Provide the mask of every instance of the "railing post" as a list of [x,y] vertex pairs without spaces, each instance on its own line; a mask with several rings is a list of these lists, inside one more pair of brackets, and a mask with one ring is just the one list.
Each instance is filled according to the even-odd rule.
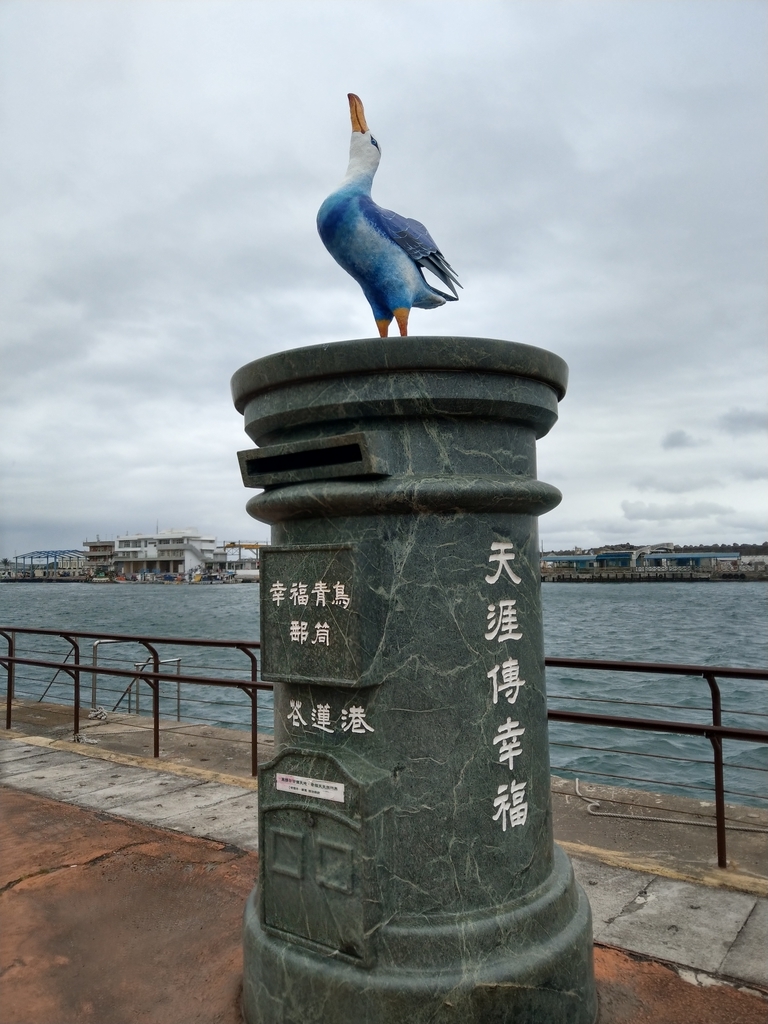
[[74,698],[73,696],[74,710],[73,733],[76,738],[80,731],[80,710],[81,696],[80,685],[81,681],[80,658],[80,652],[78,642],[68,635],[62,634],[62,637],[69,642],[72,648],[73,658],[73,668],[72,675],[74,686]]
[[[251,699],[251,741],[252,745],[251,758],[251,771],[252,777],[257,777],[258,771],[258,688],[252,687],[248,692]],[[250,649],[246,647],[239,647],[239,649],[249,657],[251,665],[251,679],[255,684],[258,680],[258,662],[256,657]]]
[[258,690],[254,688],[250,691],[251,703],[251,740],[252,744],[251,759],[251,776],[255,778],[258,774]]
[[[725,811],[724,769],[722,743],[722,739],[718,736],[709,736],[713,751],[715,792],[716,832],[718,867],[723,869],[727,867],[727,860]],[[721,695],[716,678],[713,674],[705,673],[704,675],[710,690],[712,706],[712,724],[718,726],[722,725]]]
[[[176,700],[177,722],[180,722],[181,718],[181,683],[177,681],[176,688]],[[176,659],[176,673],[178,677],[181,673],[180,671],[181,663],[181,658]]]
[[160,692],[160,681],[155,679],[152,686],[153,704],[153,757],[159,758],[159,740]]
[[715,801],[718,868],[727,868],[725,804],[723,769],[722,740],[717,736],[709,736],[713,748],[715,779]]
[[15,633],[11,632],[7,633],[2,633],[8,644],[8,656],[9,660],[6,665],[7,679],[6,720],[6,724],[5,728],[8,730],[12,728],[12,705],[14,689],[15,675],[15,662],[11,659],[15,658]]
[[[152,689],[153,738],[153,757],[159,758],[160,754],[160,730],[159,726],[160,710],[160,683],[159,679],[155,678],[150,684]],[[144,640],[138,642],[140,642],[149,652],[152,658],[153,672],[156,677],[160,671],[160,661],[158,652],[151,644]]]

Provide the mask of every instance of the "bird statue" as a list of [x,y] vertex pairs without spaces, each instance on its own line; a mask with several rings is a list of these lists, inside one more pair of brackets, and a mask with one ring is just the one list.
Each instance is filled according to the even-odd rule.
[[[322,241],[337,263],[359,283],[371,307],[381,337],[387,337],[390,323],[394,317],[402,336],[406,336],[409,314],[412,307],[432,309],[459,298],[454,285],[461,286],[457,277],[423,224],[378,206],[371,198],[372,182],[381,158],[381,148],[367,126],[362,102],[356,94],[348,94],[352,127],[349,163],[346,175],[340,185],[323,203],[317,215],[317,226]],[[422,272],[425,268],[444,283],[451,295],[428,284]]]

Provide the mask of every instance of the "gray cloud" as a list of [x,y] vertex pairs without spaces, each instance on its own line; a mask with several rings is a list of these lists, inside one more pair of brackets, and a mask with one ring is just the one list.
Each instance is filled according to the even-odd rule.
[[714,489],[721,486],[719,482],[711,477],[689,478],[684,477],[672,478],[657,478],[647,477],[637,481],[636,486],[641,491],[651,490],[671,494],[685,493],[710,488]]
[[[3,69],[0,237],[3,397],[0,409],[0,552],[79,543],[84,534],[190,521],[221,536],[265,535],[265,528],[247,518],[234,453],[248,442],[227,395],[230,374],[244,362],[283,348],[373,334],[372,316],[357,286],[334,264],[316,237],[315,210],[344,173],[349,137],[346,92],[359,91],[384,154],[373,195],[381,204],[425,222],[466,285],[459,304],[413,315],[413,333],[504,337],[552,348],[571,364],[571,385],[558,427],[540,446],[542,476],[562,485],[566,500],[542,525],[546,534],[584,544],[622,536],[628,524],[619,503],[638,479],[662,493],[698,492],[703,502],[718,504],[721,480],[733,480],[729,537],[751,540],[767,499],[758,434],[734,433],[730,412],[712,432],[713,409],[760,409],[764,391],[764,51],[765,8],[755,4],[626,1],[622,4],[497,2],[435,3],[314,2],[178,4],[164,1],[0,4],[0,59]],[[716,518],[679,522],[678,541],[716,539]],[[683,443],[667,445],[663,478],[655,461],[671,409]],[[360,42],[379,38],[399,40],[394,53]],[[735,436],[741,476],[733,478]],[[705,447],[684,442],[713,435]]]
[[666,434],[662,440],[661,444],[663,449],[688,448],[693,448],[698,446],[701,442],[697,440],[686,431],[682,429],[677,429]]
[[734,436],[739,436],[747,434],[758,433],[768,430],[768,414],[763,411],[749,410],[741,408],[734,408],[719,419],[718,426],[724,431]]
[[650,504],[643,502],[622,501],[621,506],[626,518],[632,520],[662,521],[675,520],[701,520],[732,513],[735,509],[710,502],[700,502],[692,504],[688,504],[681,502],[664,505]]

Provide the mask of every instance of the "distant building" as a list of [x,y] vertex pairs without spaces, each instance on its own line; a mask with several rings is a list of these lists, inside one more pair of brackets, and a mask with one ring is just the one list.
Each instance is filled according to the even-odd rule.
[[645,555],[645,564],[649,566],[679,567],[716,568],[719,563],[732,562],[736,566],[740,560],[740,555],[738,551],[721,551],[715,552],[711,551],[689,552],[654,552]]
[[551,571],[557,567],[580,570],[623,569],[636,570],[666,568],[681,568],[714,569],[721,568],[728,562],[739,564],[740,556],[739,551],[676,551],[670,542],[631,549],[615,549],[593,552],[553,553],[542,553],[540,558],[543,571]]
[[579,569],[594,568],[596,563],[594,553],[581,553],[577,554],[573,553],[562,554],[558,553],[542,553],[540,557],[542,566],[553,567],[562,567]]
[[258,580],[260,575],[260,552],[263,547],[267,547],[269,543],[237,540],[239,541],[226,541],[214,550],[212,560],[207,566],[218,572],[235,572],[238,578],[243,579]]
[[96,573],[103,573],[111,570],[115,545],[114,541],[101,541],[97,536],[97,540],[93,541],[84,540],[82,545],[86,548],[85,563],[85,568]]
[[137,534],[118,536],[115,541],[111,567],[119,575],[135,575],[149,572],[179,574],[212,564],[215,547],[215,537],[203,537],[193,528],[163,530],[156,534]]

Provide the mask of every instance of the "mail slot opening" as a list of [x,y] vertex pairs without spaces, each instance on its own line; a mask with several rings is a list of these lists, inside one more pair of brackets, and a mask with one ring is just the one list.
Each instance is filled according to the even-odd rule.
[[318,467],[358,463],[362,461],[362,452],[359,444],[349,444],[276,455],[247,460],[247,472],[253,476],[263,474],[285,472]]

